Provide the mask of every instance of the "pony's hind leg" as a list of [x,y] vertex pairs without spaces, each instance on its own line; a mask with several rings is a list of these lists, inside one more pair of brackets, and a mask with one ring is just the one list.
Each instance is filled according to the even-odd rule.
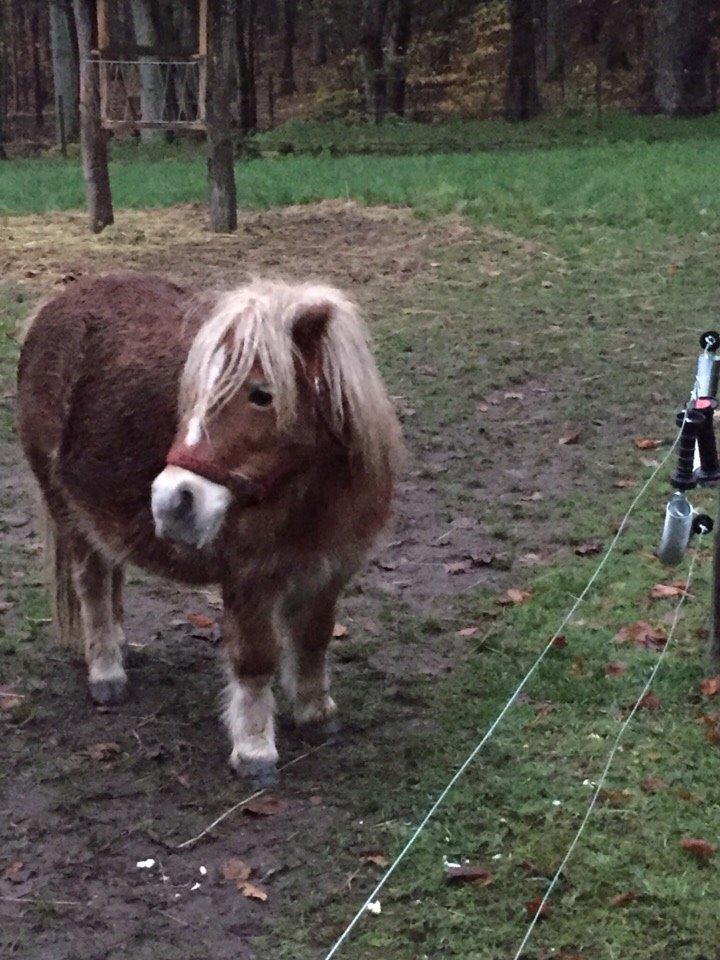
[[232,747],[229,763],[234,769],[260,786],[271,785],[277,778],[277,754],[274,725],[274,698],[271,686],[278,663],[278,643],[271,610],[238,610],[226,604],[223,620],[223,637],[228,658],[229,679],[225,694],[224,719],[230,736]]
[[127,678],[123,664],[124,638],[119,620],[121,616],[121,596],[122,574],[116,566],[99,552],[88,545],[77,544],[71,561],[73,579],[78,599],[84,640],[90,693],[94,701],[101,704],[117,703],[123,699],[127,685]]
[[286,619],[288,636],[282,664],[282,679],[283,687],[292,705],[294,722],[315,739],[337,734],[339,727],[336,717],[337,707],[329,692],[330,682],[327,660],[327,654],[335,623],[338,589],[332,587],[287,610]]

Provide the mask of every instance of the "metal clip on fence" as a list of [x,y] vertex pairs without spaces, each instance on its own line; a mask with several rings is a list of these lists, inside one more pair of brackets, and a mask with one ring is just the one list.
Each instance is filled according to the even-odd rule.
[[720,375],[720,358],[716,355],[720,342],[720,334],[709,330],[700,337],[701,352],[697,361],[695,383],[689,400],[677,416],[677,424],[681,431],[678,446],[677,466],[670,479],[675,492],[667,504],[664,523],[657,555],[662,562],[668,565],[675,565],[680,562],[692,536],[707,534],[713,530],[713,521],[708,515],[696,513],[686,497],[686,492],[696,487],[717,485],[720,480],[720,468],[714,426],[714,413],[718,403],[717,394]]

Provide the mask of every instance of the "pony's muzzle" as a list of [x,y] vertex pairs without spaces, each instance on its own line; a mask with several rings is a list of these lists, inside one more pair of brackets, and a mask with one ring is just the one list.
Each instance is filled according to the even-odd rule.
[[232,496],[227,488],[178,466],[171,465],[165,468],[154,480],[151,490],[151,505],[156,534],[159,538],[173,540],[198,548],[203,547],[214,539],[221,526]]

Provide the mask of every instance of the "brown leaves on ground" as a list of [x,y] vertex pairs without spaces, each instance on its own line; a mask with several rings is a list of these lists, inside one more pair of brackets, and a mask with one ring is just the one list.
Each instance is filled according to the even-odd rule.
[[581,430],[577,429],[578,430],[569,430],[558,439],[558,445],[573,445],[578,443],[582,435]]
[[658,711],[661,707],[661,702],[658,696],[651,691],[647,691],[640,699],[637,703],[638,709],[642,709],[650,711]]
[[638,895],[636,891],[625,891],[627,892],[620,893],[612,897],[609,902],[612,907],[622,907],[632,902],[637,899]]
[[186,619],[194,628],[201,630],[209,630],[213,628],[215,624],[214,619],[204,614],[191,612],[186,614]]
[[5,867],[0,877],[1,879],[10,881],[11,882],[17,882],[20,878],[21,872],[24,866],[24,862],[20,860],[13,860]]
[[667,634],[661,629],[652,627],[649,623],[640,620],[623,627],[614,635],[613,642],[617,644],[630,643],[639,648],[658,652],[664,649],[667,642]]
[[678,598],[682,596],[686,593],[686,583],[682,581],[676,581],[670,584],[664,584],[660,583],[653,586],[648,592],[648,599],[659,599]]
[[716,675],[718,676],[702,679],[699,686],[700,693],[704,696],[711,697],[717,696],[720,692],[720,675]]
[[450,575],[459,575],[468,572],[470,567],[469,562],[463,561],[450,563],[445,565],[445,571]]
[[237,891],[248,899],[264,902],[268,901],[268,892],[261,884],[251,881],[252,867],[240,858],[230,858],[221,865],[220,872],[224,880],[235,884]]
[[537,915],[539,920],[546,919],[550,914],[550,909],[547,902],[543,903],[542,898],[538,897],[526,902],[525,907],[528,917],[532,919]]
[[120,753],[120,745],[115,742],[99,742],[89,745],[84,752],[92,759],[101,762],[109,760]]
[[561,634],[554,637],[551,644],[552,648],[557,649],[564,649],[567,645],[567,638]]
[[476,626],[469,626],[460,629],[456,631],[456,636],[462,638],[470,638],[474,636],[479,632],[479,628]]
[[601,552],[603,545],[602,541],[597,539],[593,539],[583,542],[574,548],[574,553],[579,556],[590,556],[595,555]]
[[697,838],[683,838],[680,842],[681,847],[693,856],[700,862],[705,863],[712,859],[717,852],[717,848],[712,844],[705,840]]
[[284,812],[287,806],[286,801],[280,798],[269,795],[264,795],[248,802],[242,808],[244,814],[255,817],[267,817],[276,815]]
[[628,478],[619,478],[614,482],[613,487],[620,489],[631,489],[635,487],[637,483],[634,479]]
[[334,639],[339,639],[343,638],[347,636],[349,631],[347,626],[337,622],[334,626],[332,635]]
[[622,675],[628,670],[628,665],[625,661],[613,660],[606,663],[604,670],[606,676],[611,677],[617,677]]
[[709,743],[716,745],[720,744],[720,711],[705,715],[700,715],[694,722],[704,728],[705,738]]
[[530,590],[523,590],[519,588],[509,588],[495,601],[501,605],[516,605],[524,603],[531,597],[532,593]]
[[663,445],[663,440],[659,439],[643,438],[635,438],[633,442],[636,448],[640,450],[653,450],[658,448]]
[[457,864],[449,863],[445,865],[445,879],[447,883],[454,884],[463,884],[465,883],[483,886],[488,886],[493,883],[494,877],[489,871],[477,865],[469,863]]
[[641,782],[641,789],[646,793],[654,793],[666,788],[667,784],[662,778],[658,777],[648,776]]
[[11,711],[19,707],[24,698],[23,695],[16,692],[9,687],[0,687],[0,711]]
[[370,863],[382,868],[387,866],[389,862],[388,857],[382,852],[378,850],[367,850],[360,852],[359,857],[360,861],[364,863]]

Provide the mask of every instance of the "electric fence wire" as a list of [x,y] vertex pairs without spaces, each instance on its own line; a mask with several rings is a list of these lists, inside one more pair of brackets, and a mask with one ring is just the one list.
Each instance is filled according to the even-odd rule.
[[666,643],[660,652],[657,660],[640,695],[619,730],[611,748],[605,765],[583,819],[567,851],[538,906],[527,931],[513,959],[518,960],[529,940],[538,921],[543,914],[546,905],[557,883],[573,853],[596,805],[607,778],[610,768],[622,739],[628,727],[647,695],[663,662],[674,635],[681,609],[689,591],[698,555],[693,553],[685,586],[676,608]]
[[525,687],[574,615],[580,605],[601,573],[618,542],[632,513],[660,471],[668,461],[680,439],[682,426],[675,439],[663,458],[654,468],[632,501],[621,521],[613,538],[582,591],[576,599],[552,636],[481,739],[465,759],[433,803],[408,840],[374,887],[352,919],[323,959],[330,960],[337,954],[364,914],[409,852],[454,786],[490,739]]

